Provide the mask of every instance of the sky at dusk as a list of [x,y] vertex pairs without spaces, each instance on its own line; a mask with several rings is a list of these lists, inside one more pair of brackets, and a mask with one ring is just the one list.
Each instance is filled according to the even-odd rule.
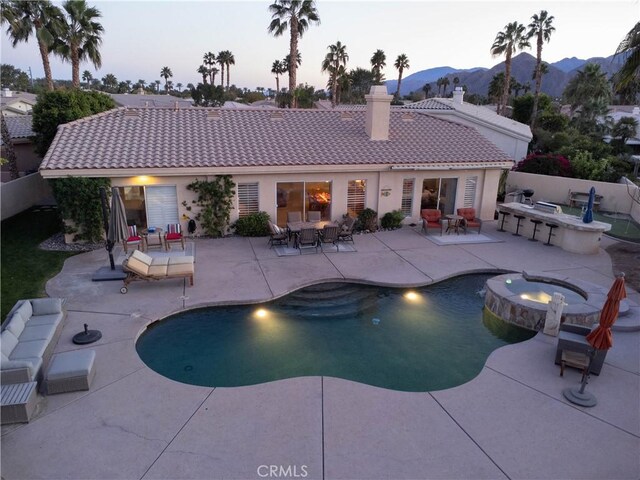
[[[414,1],[404,2],[348,0],[334,1],[321,0],[316,3],[322,24],[309,28],[298,45],[304,61],[298,71],[298,82],[324,89],[328,77],[319,70],[329,45],[339,40],[346,45],[349,56],[348,69],[357,67],[370,68],[370,58],[376,49],[383,49],[387,56],[386,79],[396,79],[398,74],[392,66],[397,55],[404,53],[410,58],[410,68],[403,76],[428,68],[448,65],[455,68],[490,67],[502,60],[490,55],[489,51],[497,32],[513,21],[528,24],[533,14],[545,8],[553,17],[556,30],[543,50],[543,60],[552,63],[566,57],[585,58],[612,55],[620,42],[640,17],[640,0],[572,1]],[[105,2],[88,0],[88,4],[97,7],[102,13],[101,22],[105,30],[101,49],[103,65],[97,73],[91,64],[81,64],[81,72],[88,69],[97,79],[113,72],[119,81],[144,79],[147,83],[162,79],[159,74],[163,65],[172,68],[174,84],[197,83],[201,78],[196,71],[206,51],[231,50],[237,63],[231,69],[231,83],[252,89],[256,87],[275,88],[275,80],[270,71],[273,60],[282,59],[289,51],[289,33],[276,39],[266,31],[272,15],[267,11],[270,2],[240,1],[113,1]],[[13,48],[3,28],[0,54],[1,62],[11,64],[27,72],[30,66],[34,78],[43,77],[44,73],[35,41]],[[52,57],[53,78],[71,79],[71,66]],[[286,86],[286,77],[280,86]]]

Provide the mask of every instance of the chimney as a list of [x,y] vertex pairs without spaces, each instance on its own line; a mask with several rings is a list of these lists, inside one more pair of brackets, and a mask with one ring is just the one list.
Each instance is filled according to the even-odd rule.
[[463,104],[463,101],[464,91],[462,87],[457,87],[454,89],[453,96],[453,102],[457,104]]
[[367,103],[366,112],[366,116],[365,131],[372,141],[388,140],[389,136],[390,104],[393,96],[387,94],[386,86],[382,85],[372,85],[369,95],[364,95]]
[[2,97],[3,97],[7,98],[12,97],[12,91],[8,88],[3,88],[2,91]]

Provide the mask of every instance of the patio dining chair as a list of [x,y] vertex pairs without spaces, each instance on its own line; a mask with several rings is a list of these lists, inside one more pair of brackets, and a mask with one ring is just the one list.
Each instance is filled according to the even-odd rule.
[[314,248],[317,254],[318,241],[318,237],[317,232],[315,228],[302,228],[297,234],[296,246],[302,255],[302,249],[309,248]]
[[181,243],[182,249],[185,250],[185,241],[181,231],[181,226],[178,222],[177,224],[168,224],[164,239],[167,250],[170,250],[171,246],[169,245],[172,243]]
[[302,222],[302,213],[298,211],[299,212],[288,212],[287,215],[287,223],[298,222]]
[[344,220],[339,226],[338,233],[338,241],[344,241],[342,242],[350,241],[354,244],[353,233],[355,222],[355,218],[347,216]]
[[137,231],[136,225],[131,225],[133,226],[128,226],[128,235],[127,239],[123,242],[123,246],[125,254],[129,253],[128,252],[128,247],[131,246],[137,247],[138,249],[142,249],[141,245],[143,244],[143,240],[141,235]]
[[319,235],[319,241],[322,253],[324,250],[324,245],[330,244],[336,246],[336,250],[339,251],[338,243],[338,237],[339,229],[338,225],[325,225],[323,229]]
[[289,236],[286,231],[287,230],[282,229],[270,221],[269,220],[268,225],[270,234],[269,243],[271,249],[275,245],[284,245],[288,246]]
[[307,213],[307,221],[310,222],[319,222],[322,220],[320,211],[310,211],[308,212]]

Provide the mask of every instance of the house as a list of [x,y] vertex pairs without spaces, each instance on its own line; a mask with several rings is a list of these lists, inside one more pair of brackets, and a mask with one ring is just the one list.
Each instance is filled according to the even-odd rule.
[[72,176],[109,177],[113,185],[121,188],[129,222],[142,226],[160,226],[176,222],[186,225],[186,218],[193,216],[192,205],[194,193],[185,187],[196,179],[204,180],[217,175],[231,175],[237,186],[232,220],[252,212],[265,211],[280,225],[286,225],[287,212],[319,210],[323,219],[339,220],[345,214],[357,215],[363,208],[373,208],[380,215],[399,209],[406,215],[406,223],[418,222],[421,208],[437,208],[447,215],[462,207],[474,207],[482,219],[493,219],[500,172],[513,165],[513,159],[472,127],[462,123],[454,116],[433,115],[431,111],[390,109],[391,98],[384,86],[373,86],[367,98],[367,108],[347,110],[250,109],[123,107],[61,125],[39,171],[45,179]]
[[30,114],[36,102],[36,94],[13,92],[9,88],[4,88],[0,97],[0,109],[4,117],[25,115]]
[[[16,156],[18,171],[21,176],[31,173],[37,172],[42,159],[39,155],[35,153],[32,138],[34,134],[32,130],[32,115],[16,115],[14,116],[5,116],[5,119],[13,147]],[[1,181],[5,182],[10,180],[9,165],[2,165],[1,170]],[[0,145],[2,146],[1,155],[4,159],[6,157],[4,145],[0,138]]]

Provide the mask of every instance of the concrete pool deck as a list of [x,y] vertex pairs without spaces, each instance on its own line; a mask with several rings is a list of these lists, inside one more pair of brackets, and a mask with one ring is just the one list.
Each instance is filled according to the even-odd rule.
[[[610,258],[602,249],[597,255],[577,255],[495,231],[495,222],[487,222],[484,234],[502,241],[495,243],[438,246],[411,228],[354,237],[357,252],[278,257],[263,238],[196,239],[196,271],[194,287],[186,287],[183,280],[132,283],[126,296],[119,293],[120,282],[91,283],[91,275],[108,261],[104,249],[68,258],[62,271],[47,284],[48,295],[66,298],[67,319],[56,353],[81,348],[70,341],[85,323],[104,334],[98,343],[88,346],[96,351],[96,375],[91,390],[41,397],[32,423],[2,427],[1,476],[7,480],[22,478],[226,478],[393,479],[442,478],[640,478],[640,332],[614,332],[614,342],[600,376],[594,376],[587,388],[596,395],[600,404],[588,410],[566,403],[561,390],[579,384],[580,372],[569,368],[561,378],[554,362],[556,339],[539,334],[529,341],[495,350],[477,378],[456,388],[424,393],[396,392],[331,377],[301,377],[247,387],[211,388],[176,383],[148,369],[135,352],[135,338],[148,323],[180,310],[211,303],[261,302],[318,281],[346,279],[390,285],[420,285],[476,270],[532,270],[560,273],[608,288],[614,280]],[[627,289],[631,316],[640,316],[640,293]],[[270,465],[280,475],[268,477]],[[603,246],[616,242],[605,237]]]

